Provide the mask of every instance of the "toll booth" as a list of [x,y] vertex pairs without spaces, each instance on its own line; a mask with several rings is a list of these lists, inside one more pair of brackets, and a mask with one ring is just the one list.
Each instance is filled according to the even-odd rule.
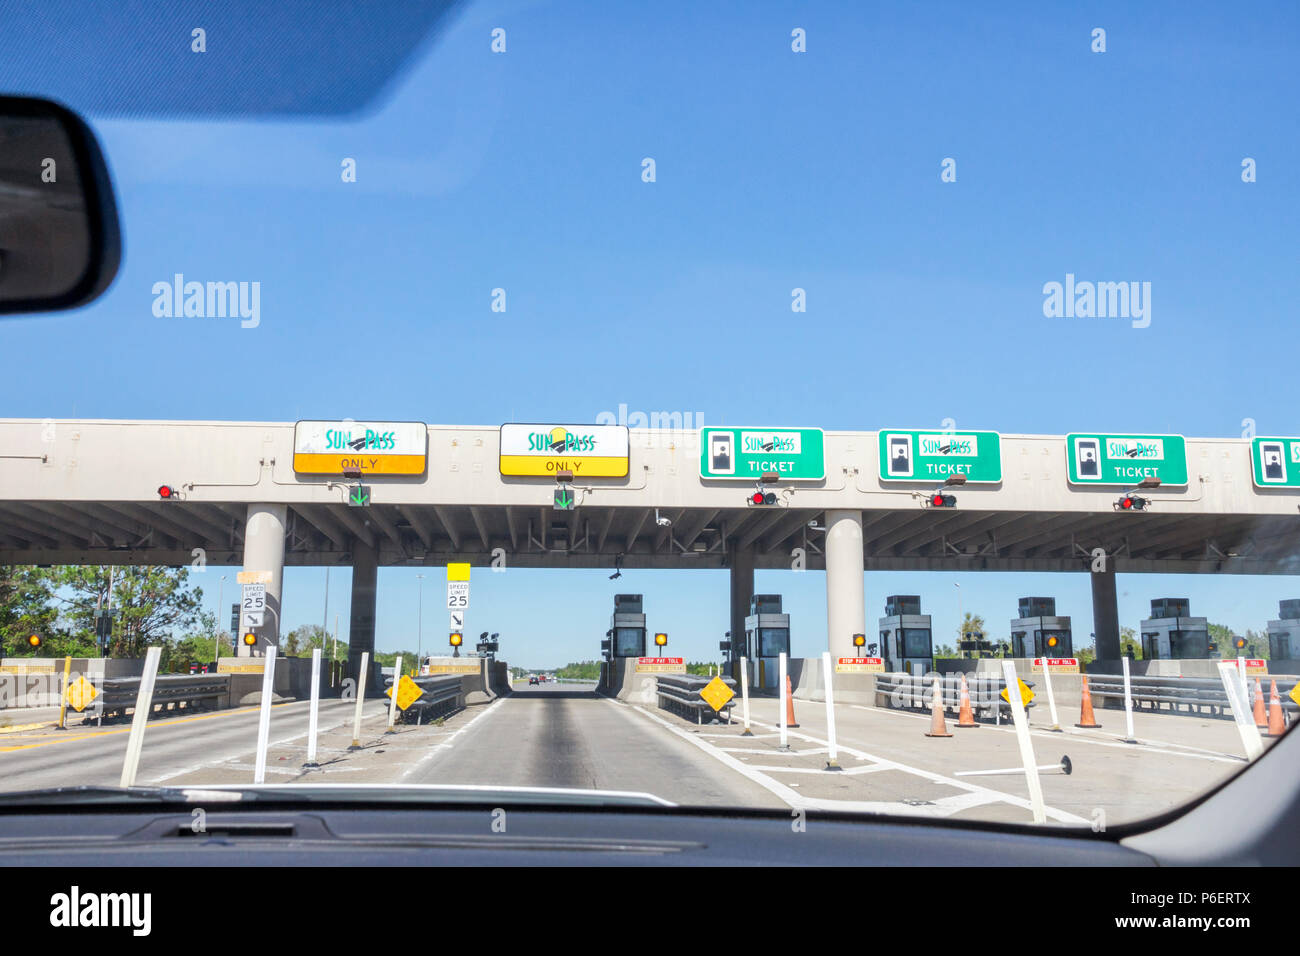
[[745,620],[745,645],[749,654],[756,660],[755,673],[756,686],[773,689],[777,688],[779,672],[779,655],[783,653],[790,657],[790,616],[782,611],[782,595],[756,594],[751,597],[750,613]]
[[1018,617],[1010,621],[1011,647],[1011,656],[1015,658],[1062,657],[1073,657],[1071,622],[1070,616],[1057,616],[1055,599],[1050,597],[1025,597],[1018,600]]
[[933,666],[932,628],[930,615],[922,614],[920,597],[912,595],[894,595],[886,598],[885,616],[879,619],[879,628],[881,649],[887,671],[900,671],[920,676],[931,670]]
[[1186,660],[1191,659],[1206,659],[1210,658],[1208,623],[1207,618],[1190,616],[1190,601],[1185,598],[1164,598],[1151,600],[1151,617],[1142,621],[1140,627],[1143,656],[1147,660],[1162,659]]
[[1271,660],[1292,660],[1300,658],[1300,600],[1293,599],[1279,601],[1279,620],[1269,621],[1267,627]]
[[614,609],[609,630],[606,635],[609,645],[607,651],[611,659],[646,657],[647,638],[646,619],[643,610],[643,596],[639,594],[619,594],[614,596]]

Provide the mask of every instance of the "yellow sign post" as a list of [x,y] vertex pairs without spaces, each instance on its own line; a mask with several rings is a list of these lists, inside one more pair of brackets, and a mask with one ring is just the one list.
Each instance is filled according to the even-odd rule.
[[[398,708],[404,711],[415,702],[424,695],[424,691],[408,676],[403,674],[398,682],[396,704]],[[391,687],[385,691],[385,695],[391,697],[393,692]]]
[[66,703],[71,705],[75,711],[79,713],[92,703],[97,695],[97,691],[91,682],[82,675],[75,681],[68,685],[64,696]]
[[731,701],[735,693],[721,678],[716,676],[698,693],[710,705],[715,712],[719,711]]
[[[1021,700],[1024,706],[1027,707],[1035,695],[1033,691],[1027,686],[1023,680],[1017,678],[1020,690]],[[1000,695],[1002,699],[1010,703],[1009,689],[1004,688]]]

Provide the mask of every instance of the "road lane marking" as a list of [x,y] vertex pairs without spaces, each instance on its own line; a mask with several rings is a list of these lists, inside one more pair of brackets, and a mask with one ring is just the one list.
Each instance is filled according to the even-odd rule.
[[[129,726],[110,730],[89,732],[73,737],[58,737],[43,742],[5,747],[0,747],[0,753],[37,748],[55,744],[68,743],[100,737],[131,733]],[[169,718],[155,723],[151,721],[146,727],[152,729],[163,729],[197,721],[222,717],[256,715],[260,709],[256,707],[245,709],[223,711],[180,718]],[[302,702],[294,701],[287,701],[280,704],[271,704],[272,709],[285,707]]]
[[[1149,743],[1162,743],[1170,747],[1185,747],[1191,750],[1202,749],[1179,744],[1159,741],[1144,742],[1139,740],[1137,744],[1127,744],[1112,736],[1111,740],[1100,740],[1074,728],[1062,728],[1072,739],[1100,746],[1116,748],[1132,752],[1136,749],[1154,753],[1158,753],[1189,758],[1240,764],[1246,762],[1245,758],[1213,751],[1206,751],[1199,753],[1190,753],[1153,747]],[[852,708],[879,713],[928,721],[932,718],[927,715],[854,704]],[[1062,740],[1061,735],[1049,732],[1030,730],[1031,736],[1051,740]],[[1014,733],[1014,727],[1003,727],[981,723],[983,728],[1004,733]]]
[[456,739],[488,715],[498,710],[507,698],[498,697],[486,705],[485,710],[477,714],[461,727],[451,734],[446,741],[440,742],[429,749],[425,756],[413,763],[408,768],[399,778],[399,782],[404,782],[413,774],[422,769],[437,756],[453,748]]
[[[900,815],[945,816],[982,803],[1002,802],[1031,811],[1030,801],[1015,795],[980,786],[867,753],[852,747],[839,746],[841,752],[874,762],[886,769],[893,769],[962,791],[971,798],[965,803],[958,803],[947,797],[933,803],[937,810],[900,803],[851,801],[828,798],[812,798],[790,791],[788,797],[781,793],[785,788],[750,766],[742,764],[694,734],[687,734],[638,706],[632,705],[634,709],[722,760],[756,782],[772,790],[793,806],[809,808]],[[1050,806],[1045,809],[1048,816],[1061,822],[1089,825],[1089,821],[1072,813]],[[789,729],[788,736],[809,742],[828,746],[827,741]],[[776,726],[751,718],[751,724],[772,729]]]

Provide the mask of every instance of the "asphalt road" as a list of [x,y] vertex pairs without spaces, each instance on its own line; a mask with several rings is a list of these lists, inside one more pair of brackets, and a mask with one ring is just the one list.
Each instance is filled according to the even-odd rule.
[[787,807],[786,803],[760,785],[732,771],[689,742],[646,719],[631,708],[569,684],[532,685],[519,684],[512,695],[501,700],[451,746],[437,752],[407,775],[404,782],[576,788],[646,792],[680,805]]

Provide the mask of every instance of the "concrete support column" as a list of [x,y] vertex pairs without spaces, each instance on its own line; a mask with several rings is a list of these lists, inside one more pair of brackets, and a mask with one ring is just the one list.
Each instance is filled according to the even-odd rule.
[[[242,643],[242,634],[235,636],[237,656],[263,655],[265,646],[279,643],[287,506],[280,504],[250,504],[247,508],[246,525],[244,539],[244,560],[243,571],[266,578],[266,603],[263,626],[249,629],[258,636],[258,645],[251,649]],[[242,585],[235,597],[242,602]]]
[[[730,628],[733,641],[745,639],[745,619],[749,613],[751,598],[754,592],[755,552],[751,549],[733,551],[730,572]],[[735,657],[746,656],[752,660],[755,648],[746,648],[737,653]]]
[[377,549],[355,538],[351,544],[352,570],[348,675],[360,682],[361,678],[360,671],[362,653],[368,651],[373,665],[374,657],[378,556]]
[[855,656],[852,638],[855,633],[865,633],[864,566],[864,549],[861,511],[836,510],[826,512],[827,529],[825,551],[828,612],[828,647],[833,658]]
[[1121,656],[1117,597],[1115,573],[1112,567],[1107,570],[1090,572],[1091,580],[1096,656],[1097,660],[1118,660]]

